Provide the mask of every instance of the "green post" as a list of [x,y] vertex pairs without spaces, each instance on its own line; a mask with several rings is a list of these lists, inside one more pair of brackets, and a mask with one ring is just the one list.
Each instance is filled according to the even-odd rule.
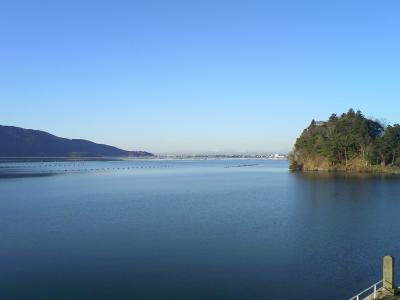
[[394,257],[390,256],[385,256],[383,259],[383,289],[386,295],[394,295],[396,292],[396,287],[394,281],[394,267],[395,261]]

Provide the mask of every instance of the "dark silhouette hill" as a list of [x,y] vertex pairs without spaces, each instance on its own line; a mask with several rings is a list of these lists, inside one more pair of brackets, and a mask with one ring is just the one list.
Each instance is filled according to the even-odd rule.
[[47,132],[11,126],[0,126],[0,157],[119,157],[139,157],[154,156],[153,154],[143,151],[127,151],[109,145],[99,144],[87,140],[79,139],[70,139],[58,137]]

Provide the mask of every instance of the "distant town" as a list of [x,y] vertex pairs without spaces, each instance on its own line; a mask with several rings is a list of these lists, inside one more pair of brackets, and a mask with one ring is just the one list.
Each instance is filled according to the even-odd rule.
[[163,159],[256,159],[279,160],[287,160],[288,156],[285,154],[273,153],[275,154],[172,154],[160,155],[156,155],[156,158]]

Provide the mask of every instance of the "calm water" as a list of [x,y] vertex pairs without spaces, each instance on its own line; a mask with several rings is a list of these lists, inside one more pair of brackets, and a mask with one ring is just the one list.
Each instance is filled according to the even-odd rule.
[[235,160],[197,161],[136,161],[25,162],[0,162],[0,299],[273,299],[276,295],[283,299],[322,299],[346,299],[381,279],[381,256],[388,254],[400,257],[400,178],[359,175],[355,176],[289,173],[285,161],[253,161]]

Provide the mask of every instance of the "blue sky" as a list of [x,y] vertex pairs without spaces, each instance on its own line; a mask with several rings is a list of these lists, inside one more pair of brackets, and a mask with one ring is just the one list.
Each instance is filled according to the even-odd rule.
[[285,152],[291,149],[296,137],[312,119],[327,119],[332,112],[341,113],[351,107],[362,110],[364,114],[394,123],[400,121],[400,38],[400,1],[172,1],[39,1],[0,1],[0,123],[49,131],[59,136],[88,139],[132,150],[143,149],[157,153],[222,152]]

